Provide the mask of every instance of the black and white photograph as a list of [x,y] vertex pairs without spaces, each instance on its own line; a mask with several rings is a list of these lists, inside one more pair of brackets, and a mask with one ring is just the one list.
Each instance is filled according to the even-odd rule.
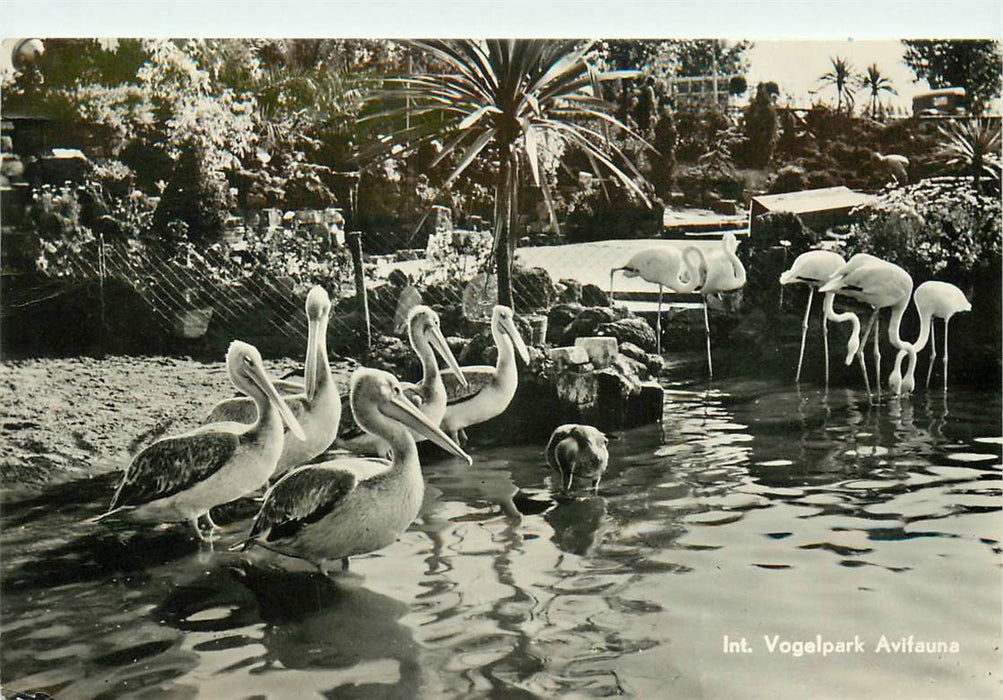
[[[1003,697],[1003,215],[1003,16],[993,3],[883,3],[893,22],[869,27],[866,5],[851,2],[832,29],[774,22],[783,6],[710,4],[694,25],[674,24],[673,3],[615,5],[513,2],[369,4],[370,18],[338,25],[336,3],[266,4],[186,3],[108,25],[125,3],[76,3],[100,15],[75,26],[46,15],[0,41],[0,263],[0,697],[7,700],[407,698],[998,699]],[[944,21],[893,21],[912,6]]]

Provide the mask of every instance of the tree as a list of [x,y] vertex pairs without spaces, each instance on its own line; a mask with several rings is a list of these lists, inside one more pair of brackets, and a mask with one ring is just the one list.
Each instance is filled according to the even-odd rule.
[[760,168],[765,167],[772,156],[778,139],[778,119],[774,102],[766,83],[759,83],[754,99],[744,113],[744,130],[746,141],[746,155],[750,166]]
[[680,76],[701,76],[710,75],[716,70],[721,75],[741,74],[748,69],[747,51],[754,45],[749,41],[728,41],[716,40],[682,40],[669,42],[668,56],[675,66],[674,74]]
[[943,141],[937,153],[937,159],[947,167],[971,176],[975,191],[982,195],[982,179],[984,175],[999,181],[1001,170],[1000,148],[1001,144],[1000,126],[998,120],[980,118],[961,121],[951,121],[947,127],[939,127],[938,131]]
[[819,81],[824,84],[835,88],[837,95],[837,113],[841,113],[843,102],[847,104],[848,111],[852,111],[853,103],[853,94],[852,85],[854,78],[853,69],[851,64],[847,59],[837,56],[834,58],[830,57],[832,69],[819,77]]
[[869,91],[870,106],[872,119],[877,116],[877,111],[879,96],[881,92],[887,92],[892,94],[896,94],[889,79],[881,73],[876,64],[871,64],[867,70],[860,83],[861,88]]
[[650,205],[644,191],[644,177],[611,138],[613,132],[641,139],[611,113],[612,106],[601,98],[604,81],[640,77],[637,71],[598,72],[584,59],[592,47],[591,41],[493,40],[417,41],[413,45],[437,59],[439,71],[419,73],[388,81],[390,87],[374,96],[387,107],[362,119],[397,120],[393,130],[359,155],[365,165],[375,166],[391,155],[401,157],[429,142],[441,142],[441,149],[433,164],[454,157],[457,163],[443,183],[443,190],[453,184],[475,161],[488,157],[498,164],[494,179],[494,245],[500,303],[512,306],[511,259],[516,238],[517,196],[521,166],[528,165],[534,184],[540,188],[553,224],[557,224],[546,170],[555,151],[568,145],[584,152],[597,177],[604,170],[629,191]]
[[990,40],[904,40],[905,50],[904,59],[919,79],[926,79],[932,88],[965,87],[972,113],[980,114],[988,103],[1001,95],[1000,43]]

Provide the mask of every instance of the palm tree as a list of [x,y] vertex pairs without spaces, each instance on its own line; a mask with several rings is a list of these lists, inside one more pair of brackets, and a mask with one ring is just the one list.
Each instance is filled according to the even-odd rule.
[[837,113],[841,112],[843,103],[847,103],[848,111],[852,111],[853,103],[853,95],[852,84],[854,80],[853,68],[849,61],[837,55],[835,58],[829,57],[833,69],[820,76],[819,81],[829,86],[835,87],[837,94]]
[[889,79],[881,73],[876,64],[871,64],[867,69],[866,74],[861,78],[860,85],[861,89],[869,90],[870,94],[870,98],[871,114],[872,118],[876,117],[879,97],[879,93],[884,91],[893,94],[897,94],[893,88]]
[[1001,141],[1000,125],[998,119],[978,118],[961,121],[951,120],[947,126],[937,128],[943,140],[937,154],[938,159],[945,167],[959,171],[972,176],[974,188],[977,192],[982,193],[982,180],[983,174],[999,180],[1001,173],[1001,159],[1000,155]]
[[421,73],[390,80],[390,87],[375,95],[380,102],[394,101],[398,103],[362,119],[397,118],[397,128],[361,154],[362,160],[386,158],[387,154],[402,156],[434,140],[443,144],[432,165],[454,157],[457,162],[441,187],[447,188],[479,158],[496,162],[494,225],[494,261],[498,276],[499,302],[512,306],[511,258],[514,251],[518,185],[521,165],[527,164],[535,185],[541,189],[552,223],[556,224],[550,188],[542,163],[549,138],[583,150],[596,176],[604,169],[628,190],[650,205],[644,191],[645,179],[612,139],[612,133],[624,134],[654,150],[611,113],[615,106],[603,100],[602,82],[641,76],[637,71],[599,72],[584,59],[593,45],[589,41],[495,40],[440,40],[411,42],[439,64],[442,73]]

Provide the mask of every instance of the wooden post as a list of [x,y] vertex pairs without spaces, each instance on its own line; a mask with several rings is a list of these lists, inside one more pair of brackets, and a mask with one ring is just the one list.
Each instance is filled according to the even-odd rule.
[[357,231],[346,233],[346,238],[353,261],[353,269],[358,307],[361,317],[360,325],[364,341],[364,351],[367,356],[371,347],[371,328],[366,288],[362,254],[361,233]]

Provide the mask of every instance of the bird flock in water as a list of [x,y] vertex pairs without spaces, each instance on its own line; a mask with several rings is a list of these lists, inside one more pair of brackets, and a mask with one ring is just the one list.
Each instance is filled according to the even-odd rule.
[[[343,401],[330,370],[326,342],[331,301],[319,285],[307,294],[308,339],[303,379],[277,380],[268,375],[256,348],[235,340],[227,351],[226,366],[232,386],[243,395],[217,402],[200,428],[156,441],[138,453],[125,470],[108,509],[91,522],[116,519],[139,523],[188,522],[199,540],[211,540],[218,527],[211,518],[211,509],[264,490],[262,503],[248,533],[230,549],[247,550],[255,546],[310,562],[326,574],[337,561],[347,570],[350,557],[376,551],[394,543],[418,515],[425,492],[416,442],[428,440],[471,465],[472,460],[462,447],[466,429],[504,413],[518,386],[517,355],[527,364],[530,357],[508,306],[494,306],[490,325],[497,352],[496,366],[460,366],[443,336],[437,312],[419,303],[407,313],[406,326],[410,343],[422,366],[421,381],[408,384],[381,370],[360,367],[351,376],[348,403],[359,431],[338,436]],[[847,261],[834,251],[814,250],[801,254],[779,278],[782,285],[800,283],[809,286],[796,377],[799,382],[814,291],[824,293],[822,330],[826,352],[824,377],[829,380],[827,321],[852,324],[845,363],[857,358],[869,396],[871,387],[863,354],[872,331],[877,384],[880,390],[879,313],[891,307],[888,336],[897,353],[888,384],[897,395],[914,390],[917,355],[929,342],[933,348],[926,379],[929,385],[936,355],[933,319],[943,319],[943,376],[947,387],[949,321],[954,314],[972,309],[961,289],[942,281],[926,281],[913,291],[912,277],[901,267],[868,254],[856,254]],[[709,372],[712,376],[710,330],[705,301],[709,295],[736,291],[746,284],[746,271],[736,254],[738,243],[733,233],[725,233],[720,250],[705,255],[695,246],[644,249],[610,272],[643,279],[660,286],[656,333],[660,350],[663,291],[703,294]],[[608,437],[591,425],[567,424],[555,429],[545,449],[546,459],[565,493],[583,482],[596,490],[608,463]],[[900,337],[900,324],[911,296],[920,318],[920,336],[911,344]],[[856,313],[834,311],[834,296],[847,296],[873,308],[863,333]],[[448,366],[440,370],[436,353]]]

